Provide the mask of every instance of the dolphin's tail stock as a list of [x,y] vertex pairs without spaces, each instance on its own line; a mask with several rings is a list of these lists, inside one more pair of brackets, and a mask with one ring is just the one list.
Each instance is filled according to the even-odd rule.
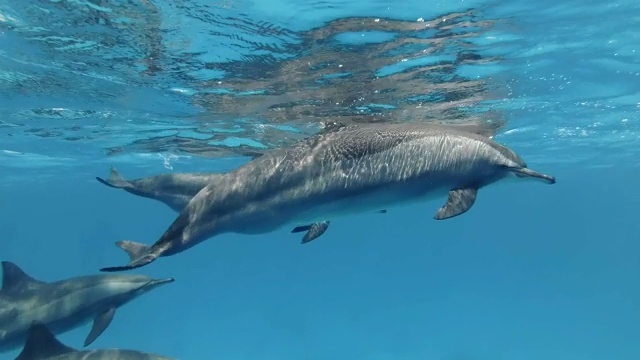
[[154,261],[158,256],[158,254],[154,253],[153,248],[143,244],[125,240],[116,242],[116,245],[126,251],[130,258],[129,264],[122,266],[118,266],[101,268],[100,271],[105,272],[114,272],[130,270],[144,266]]
[[111,170],[110,175],[108,180],[105,180],[99,177],[96,177],[97,180],[103,184],[114,188],[121,188],[130,187],[131,183],[123,178],[114,167],[111,167]]

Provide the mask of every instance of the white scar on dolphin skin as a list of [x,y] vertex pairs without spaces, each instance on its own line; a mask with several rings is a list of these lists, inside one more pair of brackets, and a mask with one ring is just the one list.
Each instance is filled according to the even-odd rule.
[[377,211],[443,197],[448,198],[434,216],[436,220],[449,219],[467,212],[475,202],[479,189],[507,178],[531,178],[553,185],[556,181],[554,177],[531,170],[523,160],[511,150],[491,140],[491,131],[481,125],[453,125],[418,123],[352,124],[321,133],[302,140],[288,147],[274,149],[234,170],[212,179],[190,200],[164,234],[151,246],[125,240],[115,243],[129,254],[130,260],[127,265],[102,268],[103,272],[123,271],[147,265],[159,257],[170,256],[186,250],[210,238],[224,233],[261,234],[274,231],[284,226],[297,226],[294,231],[311,231],[322,234],[331,220],[359,213]]
[[124,349],[79,350],[64,344],[56,338],[52,331],[45,324],[38,322],[33,322],[28,330],[24,347],[15,360],[117,360],[177,360],[177,359],[139,351]]
[[54,282],[46,282],[35,279],[28,275],[17,265],[8,261],[2,261],[2,287],[0,291],[0,353],[23,346],[29,328],[35,321],[44,324],[56,334],[67,332],[92,321],[93,325],[84,342],[84,346],[90,345],[105,331],[113,319],[117,309],[135,298],[164,284],[173,282],[174,278],[156,279],[141,275],[113,276],[96,275],[76,277]]

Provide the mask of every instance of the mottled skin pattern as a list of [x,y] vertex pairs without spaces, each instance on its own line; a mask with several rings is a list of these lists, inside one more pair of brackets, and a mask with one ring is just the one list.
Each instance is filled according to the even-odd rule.
[[146,276],[138,275],[117,276],[111,275],[99,275],[78,277],[49,283],[33,279],[22,271],[18,266],[5,260],[2,264],[3,276],[3,285],[0,291],[0,352],[8,351],[23,345],[30,325],[36,321],[46,324],[54,333],[58,334],[69,331],[92,321],[110,309],[118,308],[141,295],[159,286],[173,281],[173,278],[155,280]]
[[[351,214],[382,209],[447,195],[451,189],[479,189],[508,176],[529,176],[555,184],[553,177],[526,169],[526,163],[511,150],[464,126],[408,124],[381,124],[351,125],[313,136],[286,148],[276,149],[212,181],[195,196],[159,240],[150,247],[127,241],[117,243],[129,253],[131,261],[127,266],[106,268],[102,271],[120,271],[145,265],[159,256],[169,256],[185,250],[213,236],[227,232],[250,234],[268,233],[287,225],[292,226],[330,220]],[[458,198],[470,200],[468,195],[462,194]],[[474,201],[465,201],[470,207]]]
[[57,339],[47,326],[41,323],[34,323],[30,327],[25,345],[16,360],[176,360],[176,359],[139,351],[123,349],[115,349],[93,350],[79,351],[72,347],[65,345]]

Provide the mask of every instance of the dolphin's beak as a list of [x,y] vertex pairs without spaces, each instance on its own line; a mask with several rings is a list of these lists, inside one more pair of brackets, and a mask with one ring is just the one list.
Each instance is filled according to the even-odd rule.
[[170,278],[158,279],[150,280],[146,285],[145,287],[155,287],[169,283],[171,283],[175,281],[176,280],[172,277],[168,277]]
[[513,171],[516,176],[520,178],[524,178],[529,177],[541,180],[549,184],[553,184],[557,183],[555,177],[548,175],[540,173],[539,173],[528,168],[520,168],[518,169],[514,169]]

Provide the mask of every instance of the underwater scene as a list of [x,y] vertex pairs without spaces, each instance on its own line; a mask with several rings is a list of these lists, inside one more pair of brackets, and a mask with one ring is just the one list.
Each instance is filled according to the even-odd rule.
[[637,217],[640,199],[640,1],[371,0],[0,0],[0,360],[112,360],[640,360],[640,222]]

